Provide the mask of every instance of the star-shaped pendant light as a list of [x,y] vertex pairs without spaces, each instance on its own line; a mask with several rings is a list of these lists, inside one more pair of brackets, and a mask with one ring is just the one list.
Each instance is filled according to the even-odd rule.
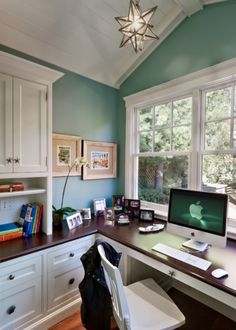
[[159,39],[157,35],[152,30],[153,26],[149,23],[157,8],[157,6],[147,10],[141,11],[139,4],[139,0],[131,0],[129,5],[128,16],[114,17],[121,26],[119,30],[123,35],[122,42],[121,40],[120,48],[131,43],[136,53],[143,50],[143,42],[146,40],[155,39]]

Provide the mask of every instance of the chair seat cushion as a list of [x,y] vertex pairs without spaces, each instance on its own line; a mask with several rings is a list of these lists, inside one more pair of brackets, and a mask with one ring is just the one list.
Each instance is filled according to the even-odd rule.
[[152,279],[147,279],[142,281],[136,282],[128,286],[124,287],[127,299],[130,312],[131,321],[131,330],[143,330],[174,329],[180,326],[185,323],[185,317],[178,308],[165,291]]

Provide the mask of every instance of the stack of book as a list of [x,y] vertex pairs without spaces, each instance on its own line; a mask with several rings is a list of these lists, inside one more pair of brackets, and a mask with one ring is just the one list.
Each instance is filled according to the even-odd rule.
[[21,182],[15,182],[11,183],[0,183],[0,192],[6,192],[23,191],[24,189],[24,184]]
[[8,223],[0,225],[0,242],[9,240],[14,239],[20,237],[22,237],[23,232],[23,228],[20,224],[16,223]]
[[30,235],[38,233],[40,231],[40,227],[42,218],[43,210],[43,206],[42,204],[32,203],[34,204],[29,203],[27,204],[23,204],[22,207],[18,221],[18,222],[22,227],[23,225],[23,236],[26,237],[30,236]]

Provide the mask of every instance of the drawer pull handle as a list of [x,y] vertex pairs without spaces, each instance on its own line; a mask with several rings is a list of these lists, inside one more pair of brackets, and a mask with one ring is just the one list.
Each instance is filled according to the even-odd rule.
[[12,274],[9,275],[9,280],[12,280],[16,277]]
[[74,257],[74,253],[70,253],[69,255],[70,257]]
[[72,285],[74,283],[75,279],[73,278],[72,277],[69,281],[69,284]]
[[7,314],[9,314],[9,315],[13,313],[14,313],[14,312],[16,308],[17,307],[13,305],[11,306],[7,309]]

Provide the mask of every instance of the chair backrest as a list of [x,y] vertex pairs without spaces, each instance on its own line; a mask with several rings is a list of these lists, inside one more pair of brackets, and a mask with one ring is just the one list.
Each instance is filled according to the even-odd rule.
[[120,330],[131,330],[130,323],[130,315],[122,280],[119,269],[111,264],[106,257],[105,252],[103,247],[100,243],[98,246],[98,251],[100,255],[102,265],[104,269],[106,281],[110,291],[112,301],[113,309],[113,314],[117,324]]

